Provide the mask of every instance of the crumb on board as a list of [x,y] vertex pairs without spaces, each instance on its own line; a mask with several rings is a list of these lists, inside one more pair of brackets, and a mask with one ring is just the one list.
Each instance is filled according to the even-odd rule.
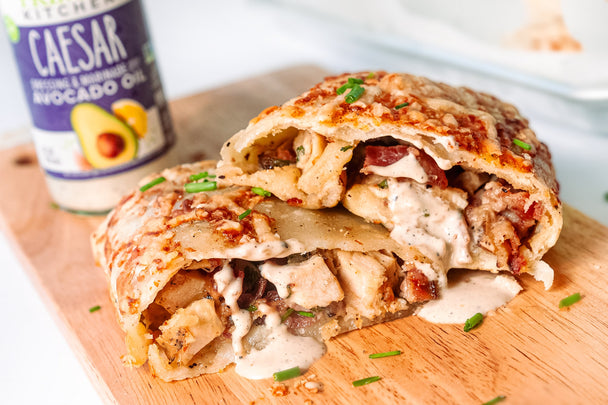
[[295,384],[294,388],[302,388],[306,389],[309,393],[317,393],[321,392],[323,388],[323,384],[316,380],[316,374],[312,374],[299,379]]
[[270,389],[272,395],[276,397],[280,397],[285,396],[289,394],[289,390],[287,386],[283,383],[275,382]]

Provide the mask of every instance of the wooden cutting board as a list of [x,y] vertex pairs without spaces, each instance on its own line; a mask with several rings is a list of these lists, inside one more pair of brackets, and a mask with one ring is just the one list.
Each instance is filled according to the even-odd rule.
[[[129,404],[224,404],[253,403],[302,404],[309,400],[316,404],[353,403],[396,404],[479,404],[500,395],[506,396],[505,404],[551,403],[558,404],[604,403],[608,395],[608,229],[570,207],[565,206],[565,223],[561,238],[544,259],[557,271],[554,287],[547,292],[540,283],[525,275],[521,280],[525,289],[505,308],[486,318],[480,327],[468,333],[462,332],[462,325],[435,325],[413,317],[349,333],[329,341],[327,354],[309,370],[324,387],[321,393],[312,393],[290,381],[286,383],[289,393],[283,397],[272,396],[270,380],[250,381],[240,377],[230,369],[222,374],[171,383],[152,378],[147,367],[133,370],[122,367],[120,357],[124,352],[124,337],[116,322],[102,271],[94,266],[87,238],[101,219],[71,215],[52,208],[32,144],[0,152],[0,221],[30,277],[54,314],[71,346],[78,356],[100,394],[108,403]],[[310,66],[298,66],[171,102],[171,107],[179,137],[177,149],[181,161],[216,157],[221,144],[265,107],[282,102],[306,89],[323,77],[324,71]],[[584,298],[568,310],[558,310],[559,299],[579,291]],[[376,375],[383,377],[380,382],[357,388],[350,385],[353,380]],[[368,353],[402,349],[402,356],[370,360]],[[101,304],[101,311],[89,313],[88,308]]]

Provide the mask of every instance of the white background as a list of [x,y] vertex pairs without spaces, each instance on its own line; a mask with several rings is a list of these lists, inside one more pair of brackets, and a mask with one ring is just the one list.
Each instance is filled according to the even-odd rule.
[[[220,86],[236,80],[288,66],[305,63],[318,65],[334,72],[381,69],[416,73],[453,84],[466,85],[493,93],[519,106],[539,136],[552,150],[564,201],[608,225],[608,205],[603,196],[608,190],[608,136],[602,128],[591,130],[569,125],[570,120],[586,120],[589,114],[582,107],[574,112],[578,117],[550,113],[569,109],[570,102],[514,84],[420,58],[366,41],[307,17],[281,12],[269,1],[174,1],[148,0],[145,5],[159,65],[168,97],[174,98]],[[8,244],[4,235],[0,234],[0,307],[4,308],[0,338],[0,346],[3,350],[0,383],[1,402],[8,404],[94,404],[100,400],[28,279]],[[0,29],[0,135],[0,148],[6,148],[23,141],[22,129],[28,125],[29,118],[9,43],[4,31]]]

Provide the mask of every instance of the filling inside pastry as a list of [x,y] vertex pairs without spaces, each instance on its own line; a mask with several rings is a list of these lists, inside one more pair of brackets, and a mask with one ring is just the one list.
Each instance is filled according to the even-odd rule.
[[[385,251],[353,252],[338,250],[318,250],[304,254],[294,254],[284,258],[263,261],[231,260],[205,260],[177,273],[156,297],[155,301],[142,314],[140,332],[149,345],[148,355],[152,372],[166,380],[174,380],[204,373],[218,372],[229,364],[236,362],[236,372],[248,378],[268,378],[274,372],[296,366],[307,367],[324,353],[322,341],[344,332],[410,314],[410,303],[417,303],[437,298],[440,281],[430,266],[406,264],[398,257]],[[268,355],[267,351],[278,350],[289,346],[289,353]]]
[[424,150],[388,136],[383,138],[354,144],[339,140],[331,141],[317,133],[290,128],[258,141],[248,151],[244,168],[248,174],[235,181],[263,187],[291,204],[311,208],[336,205],[339,201],[349,210],[371,222],[382,224],[390,230],[392,238],[404,244],[417,246],[428,257],[443,263],[446,269],[457,267],[464,268],[509,270],[516,275],[528,265],[521,248],[527,244],[544,213],[542,204],[530,196],[529,192],[517,189],[497,176],[456,165],[440,156],[432,156]]

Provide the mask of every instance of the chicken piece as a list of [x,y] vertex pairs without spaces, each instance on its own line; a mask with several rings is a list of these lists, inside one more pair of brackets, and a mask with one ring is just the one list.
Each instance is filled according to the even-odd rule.
[[268,262],[259,267],[263,277],[275,285],[279,296],[284,299],[291,306],[296,304],[308,309],[316,307],[327,307],[330,303],[341,301],[344,297],[344,293],[337,279],[326,264],[323,258],[319,254],[299,263],[282,265],[278,265]]
[[157,296],[154,302],[166,309],[169,313],[173,314],[180,308],[184,308],[193,302],[207,297],[211,295],[215,295],[213,298],[217,299],[218,297],[213,287],[213,281],[211,275],[203,274],[195,270],[190,271],[182,271],[176,274]]
[[220,318],[216,313],[214,300],[210,299],[201,299],[192,303],[185,308],[181,308],[176,311],[172,317],[159,327],[161,334],[156,340],[156,344],[164,350],[170,363],[176,362],[176,365],[187,365],[194,355],[207,345],[224,331],[225,327]]
[[342,202],[345,208],[356,215],[361,217],[372,223],[378,223],[387,224],[391,223],[392,214],[388,204],[388,197],[389,193],[387,188],[381,188],[378,184],[384,180],[379,176],[368,176],[377,179],[376,184],[355,184],[348,190]]
[[379,252],[362,253],[358,252],[335,251],[334,264],[338,272],[338,278],[345,294],[346,312],[357,313],[369,319],[373,319],[387,312],[393,312],[399,309],[399,305],[395,306],[396,300],[393,291],[399,284],[400,267],[393,257]]
[[346,164],[351,160],[353,148],[351,144],[343,141],[337,141],[327,144],[321,155],[317,157],[313,164],[305,169],[299,179],[297,185],[298,189],[308,194],[313,195],[320,200],[323,207],[332,207],[338,204],[344,194],[346,179],[346,174],[343,170]]
[[293,144],[297,157],[297,161],[296,166],[304,172],[315,165],[326,147],[327,143],[324,137],[311,131],[300,131],[294,140]]

